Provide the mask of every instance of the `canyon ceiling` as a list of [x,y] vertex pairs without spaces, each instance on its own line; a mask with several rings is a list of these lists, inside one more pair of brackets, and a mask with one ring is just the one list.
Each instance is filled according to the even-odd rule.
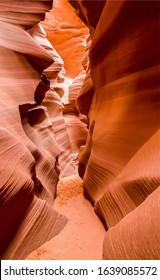
[[59,234],[67,223],[67,218],[56,211],[53,204],[57,194],[57,184],[63,178],[76,175],[77,171],[83,180],[84,195],[93,205],[95,212],[105,225],[106,232],[103,244],[102,259],[160,259],[160,225],[159,221],[160,205],[160,81],[159,53],[160,45],[159,35],[160,3],[156,1],[120,1],[48,0],[0,1],[0,79],[1,83],[0,90],[0,222],[1,226],[0,243],[0,251],[1,259],[23,259],[31,252],[48,240]]

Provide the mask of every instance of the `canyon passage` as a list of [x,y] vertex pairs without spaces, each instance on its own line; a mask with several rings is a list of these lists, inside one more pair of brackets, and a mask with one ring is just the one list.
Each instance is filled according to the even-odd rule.
[[129,260],[134,259],[149,260],[160,259],[160,225],[159,221],[160,203],[160,83],[159,51],[160,47],[159,33],[160,1],[134,1],[60,0],[0,1],[0,123],[0,253],[1,259],[11,260],[36,259],[78,259]]

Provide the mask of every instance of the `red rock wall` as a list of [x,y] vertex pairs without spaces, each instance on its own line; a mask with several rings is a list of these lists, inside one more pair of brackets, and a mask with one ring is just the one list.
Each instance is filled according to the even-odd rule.
[[[60,98],[63,94],[64,90],[64,73],[63,62],[57,53],[46,39],[45,34],[39,23],[45,16],[45,12],[49,11],[52,7],[52,1],[31,1],[0,1],[0,9],[1,13],[0,20],[0,63],[1,67],[0,84],[0,172],[0,222],[1,226],[0,243],[0,253],[1,259],[24,259],[29,253],[60,232],[67,222],[67,218],[57,213],[53,208],[53,202],[56,195],[56,190],[58,178],[74,174],[74,168],[70,159],[70,144],[62,114],[62,103]],[[43,71],[50,80],[50,89],[40,81],[40,77]],[[39,104],[35,104],[36,99]]]
[[[159,151],[160,136],[159,132],[160,116],[159,81],[159,24],[159,3],[155,1],[70,1],[83,22],[88,25],[91,35],[86,48],[87,29],[76,17],[72,8],[63,0],[55,1],[55,8],[64,12],[61,14],[54,12],[48,15],[48,23],[44,23],[49,38],[64,59],[68,77],[76,78],[70,88],[70,104],[65,106],[63,110],[69,125],[74,123],[79,128],[78,133],[70,127],[73,151],[77,152],[86,139],[79,136],[87,134],[86,126],[80,122],[81,114],[86,114],[89,121],[89,130],[86,144],[81,153],[79,172],[84,181],[84,192],[93,204],[96,212],[103,220],[108,230],[104,239],[103,252],[103,259],[159,259],[160,230],[159,221],[160,156]],[[44,19],[45,13],[52,8],[52,1],[23,1],[0,1],[0,33],[1,93],[0,106],[0,222],[2,230],[0,237],[0,255],[2,259],[22,259],[39,246],[60,232],[67,222],[66,218],[53,210],[53,202],[56,195],[56,188],[59,178],[73,174],[74,169],[70,159],[70,144],[62,111],[61,97],[65,90],[63,61],[49,42],[39,22]],[[43,71],[50,80],[50,88],[39,80]],[[78,84],[82,77],[78,76],[85,68],[86,74],[81,90]],[[76,63],[86,47],[85,54],[81,65]],[[68,10],[71,14],[72,24],[68,18]],[[56,37],[51,37],[53,30]],[[72,28],[74,23],[77,30]],[[68,56],[70,52],[72,59]]]
[[[84,192],[94,205],[96,212],[104,221],[109,230],[105,235],[103,257],[107,259],[154,258],[160,258],[158,247],[160,229],[158,219],[158,200],[160,180],[160,161],[159,148],[160,136],[158,132],[160,125],[159,56],[159,3],[155,1],[113,1],[107,0],[96,26],[91,31],[92,42],[90,50],[90,67],[94,90],[94,94],[89,113],[89,133],[86,145],[81,154],[79,171],[84,181]],[[92,9],[90,10],[90,2],[78,0],[77,4],[85,18],[89,26],[93,25],[91,21]],[[80,108],[86,107],[87,95],[85,91],[84,98],[80,100]],[[98,9],[98,3],[94,2],[94,10]],[[149,217],[150,212],[146,207],[151,207],[151,218]],[[151,241],[147,244],[149,237]],[[136,229],[133,228],[136,222]],[[81,95],[83,96],[83,86]],[[136,244],[134,249],[132,244]],[[142,217],[145,217],[142,223]]]
[[[88,29],[85,25],[76,15],[75,11],[67,1],[68,0],[55,0],[51,12],[47,14],[45,21],[43,25],[50,41],[63,59],[66,72],[65,76],[69,79],[70,84],[68,94],[68,96],[66,91],[62,101],[64,106],[63,111],[65,118],[66,127],[68,132],[71,144],[71,149],[73,154],[78,153],[80,146],[85,144],[87,135],[87,130],[86,126],[87,119],[85,116],[79,115],[75,102],[79,93],[82,83],[85,77],[85,72],[82,65],[83,55],[84,51],[86,47],[86,40],[88,36]],[[88,59],[88,56],[85,58]]]
[[63,112],[63,113],[65,117],[66,126],[70,139],[71,145],[71,149],[73,153],[77,153],[78,155],[80,147],[86,143],[86,140],[88,132],[87,126],[88,122],[87,117],[84,115],[79,114],[79,111],[78,111],[76,102],[84,79],[86,75],[85,71],[82,71],[73,81],[69,88],[69,99],[68,103],[64,105]]
[[88,29],[83,23],[76,15],[74,10],[69,3],[65,0],[54,0],[53,9],[46,16],[45,22],[43,22],[43,27],[46,29],[47,37],[52,44],[63,59],[67,77],[74,78],[79,75],[79,74],[83,69],[81,62],[81,58],[83,54],[85,48],[86,42],[86,38],[88,34]]

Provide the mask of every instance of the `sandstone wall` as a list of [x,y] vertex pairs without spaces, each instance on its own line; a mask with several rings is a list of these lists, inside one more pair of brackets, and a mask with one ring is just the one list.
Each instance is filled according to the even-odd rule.
[[47,35],[47,37],[53,45],[63,59],[66,73],[65,75],[66,79],[66,84],[68,80],[69,89],[66,90],[62,100],[64,108],[63,109],[67,131],[70,139],[73,157],[78,154],[80,146],[85,144],[87,136],[87,119],[84,115],[80,115],[78,111],[77,104],[75,104],[75,99],[77,102],[77,98],[81,88],[82,83],[87,73],[84,70],[85,66],[84,64],[86,58],[88,61],[88,55],[83,59],[83,55],[86,48],[86,42],[88,35],[88,29],[81,19],[77,17],[75,11],[67,1],[68,0],[55,0],[51,12],[46,15],[46,20],[42,23]]
[[88,29],[83,23],[76,15],[74,10],[69,3],[65,0],[54,0],[53,9],[46,16],[45,22],[43,22],[43,27],[46,29],[47,37],[52,44],[63,59],[66,72],[66,76],[71,78],[75,78],[83,69],[81,62],[81,58],[83,54],[85,48],[86,42],[86,38],[88,34]]
[[[66,218],[55,211],[53,205],[59,178],[75,174],[70,158],[71,148],[73,153],[77,153],[81,145],[85,145],[80,154],[79,172],[84,181],[84,193],[92,203],[96,212],[108,228],[104,241],[103,259],[159,259],[160,229],[159,223],[160,149],[159,145],[160,141],[159,56],[159,3],[155,1],[87,1],[81,0],[69,1],[73,8],[63,0],[54,2],[54,8],[43,25],[50,41],[55,45],[56,51],[46,37],[45,31],[39,23],[52,7],[52,0],[18,1],[0,1],[0,60],[1,64],[0,111],[0,222],[2,230],[0,237],[0,255],[2,259],[22,259],[39,246],[60,232],[67,222]],[[70,87],[68,101],[63,104],[61,98],[65,91],[65,65],[67,77],[74,79]],[[79,56],[85,51],[81,67]],[[46,75],[46,82],[40,79],[42,73]],[[88,26],[90,33],[88,38],[88,31],[82,22]],[[68,128],[71,144],[66,131],[66,125]],[[73,7],[81,20],[77,20]],[[65,122],[62,111],[66,118]]]
[[[92,9],[96,11],[99,7],[100,1],[94,1],[94,7],[90,8],[91,2],[78,0],[74,9],[80,9],[90,29],[92,41],[89,55],[91,78],[93,83],[94,93],[89,112],[89,132],[86,145],[82,152],[79,167],[79,172],[84,181],[84,192],[94,205],[97,214],[103,219],[108,230],[104,242],[103,257],[108,259],[153,258],[159,258],[159,239],[160,229],[158,219],[159,200],[160,170],[160,161],[159,148],[160,136],[158,131],[160,126],[159,57],[159,3],[155,1],[102,1],[106,3],[101,12],[97,25],[92,23]],[[82,86],[82,97],[79,106],[80,110],[86,106],[88,96]],[[141,224],[142,216],[144,220]],[[150,211],[145,210],[149,207]]]
[[[45,37],[45,33],[39,22],[44,19],[45,15],[52,7],[52,1],[20,1],[0,1],[0,62],[1,66],[0,85],[0,192],[0,222],[1,226],[0,243],[0,253],[1,259],[24,259],[29,253],[60,232],[67,222],[67,219],[53,209],[53,202],[56,195],[56,189],[59,178],[75,174],[74,168],[71,162],[70,155],[70,144],[65,125],[64,119],[62,113],[62,103],[60,98],[64,92],[64,70],[63,61]],[[41,78],[42,71],[50,81],[50,89]]]

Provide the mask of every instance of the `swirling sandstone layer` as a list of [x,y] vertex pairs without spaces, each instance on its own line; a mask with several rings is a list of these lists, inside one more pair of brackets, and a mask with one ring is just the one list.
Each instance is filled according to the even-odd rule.
[[[70,148],[76,154],[82,144],[79,167],[79,173],[83,178],[84,192],[94,206],[95,211],[104,222],[107,228],[103,246],[103,259],[160,259],[159,195],[160,183],[160,132],[159,51],[159,1],[88,1],[82,0],[68,1],[75,9],[78,16],[89,28],[90,36],[81,21],[77,19],[71,7],[64,0],[54,1],[55,7],[47,19],[46,30],[49,38],[64,59],[68,77],[75,78],[69,89],[68,103],[62,104],[61,98],[65,91],[64,78],[65,73],[62,59],[46,38],[46,34],[39,23],[52,6],[52,1],[45,0],[37,1],[15,1],[0,1],[0,61],[1,65],[0,110],[0,222],[2,230],[0,237],[0,257],[6,259],[22,259],[39,246],[60,232],[67,222],[66,218],[53,210],[53,202],[57,192],[58,179],[75,173],[70,157]],[[77,63],[85,48],[85,52],[82,62],[83,67]],[[89,129],[86,144],[85,140],[87,133],[86,123]],[[66,125],[68,128],[71,145],[66,130]]]
[[[53,8],[50,13],[47,14],[45,21],[43,25],[50,41],[54,46],[63,59],[66,72],[66,76],[69,80],[70,84],[68,94],[66,93],[63,98],[63,106],[64,104],[63,112],[65,119],[67,131],[69,135],[73,156],[77,158],[77,155],[79,151],[80,146],[85,144],[87,135],[87,127],[86,129],[87,118],[83,115],[78,112],[75,102],[79,93],[82,83],[85,77],[85,72],[82,65],[81,60],[86,60],[82,58],[84,51],[86,47],[86,40],[88,36],[88,29],[85,25],[76,15],[74,10],[69,3],[65,0],[55,0],[54,3]],[[85,57],[88,59],[88,56]]]
[[[64,73],[63,62],[57,53],[46,39],[44,31],[38,23],[45,18],[45,13],[52,8],[52,1],[27,1],[0,1],[0,62],[1,66],[0,85],[0,174],[0,222],[1,226],[0,243],[0,253],[1,259],[22,259],[43,243],[59,233],[66,223],[67,219],[53,209],[53,202],[56,195],[56,188],[59,177],[62,177],[74,174],[74,169],[70,159],[70,144],[66,131],[64,119],[61,112],[62,104],[60,98],[63,94],[64,88]],[[50,79],[50,89],[40,79],[42,72]]]
[[[159,235],[160,229],[158,219],[159,200],[160,170],[160,161],[159,148],[160,136],[158,131],[160,126],[159,57],[159,3],[155,1],[107,1],[101,12],[97,25],[92,25],[91,18],[90,2],[78,0],[74,8],[81,11],[88,25],[95,28],[90,29],[92,40],[90,51],[90,64],[91,76],[94,87],[94,93],[89,112],[89,132],[86,144],[81,154],[79,171],[84,181],[84,192],[94,205],[97,213],[105,222],[106,226],[111,229],[107,232],[104,242],[103,257],[109,259],[117,258],[126,259],[133,258],[137,259],[160,258],[159,251]],[[80,108],[86,107],[87,93],[80,101]],[[154,222],[149,216],[149,211],[147,207],[151,209],[152,218],[155,210]],[[94,1],[94,10],[98,9],[98,1]],[[135,245],[135,249],[131,247],[130,243]],[[147,227],[149,218],[149,228]],[[136,228],[133,227],[136,222]]]
[[76,15],[74,10],[69,3],[65,0],[54,0],[53,4],[53,8],[51,12],[47,14],[43,27],[46,29],[47,37],[60,55],[63,59],[67,77],[74,78],[79,75],[80,72],[84,70],[81,64],[81,58],[83,54],[85,48],[86,42],[86,38],[88,34],[88,29],[83,23]]
[[72,152],[78,154],[79,152],[80,147],[86,143],[87,134],[88,132],[87,125],[88,121],[85,115],[83,115],[78,112],[76,103],[83,81],[86,75],[84,70],[75,78],[69,88],[69,103],[65,104],[63,109],[63,113],[65,117],[66,126],[69,136],[71,144]]

